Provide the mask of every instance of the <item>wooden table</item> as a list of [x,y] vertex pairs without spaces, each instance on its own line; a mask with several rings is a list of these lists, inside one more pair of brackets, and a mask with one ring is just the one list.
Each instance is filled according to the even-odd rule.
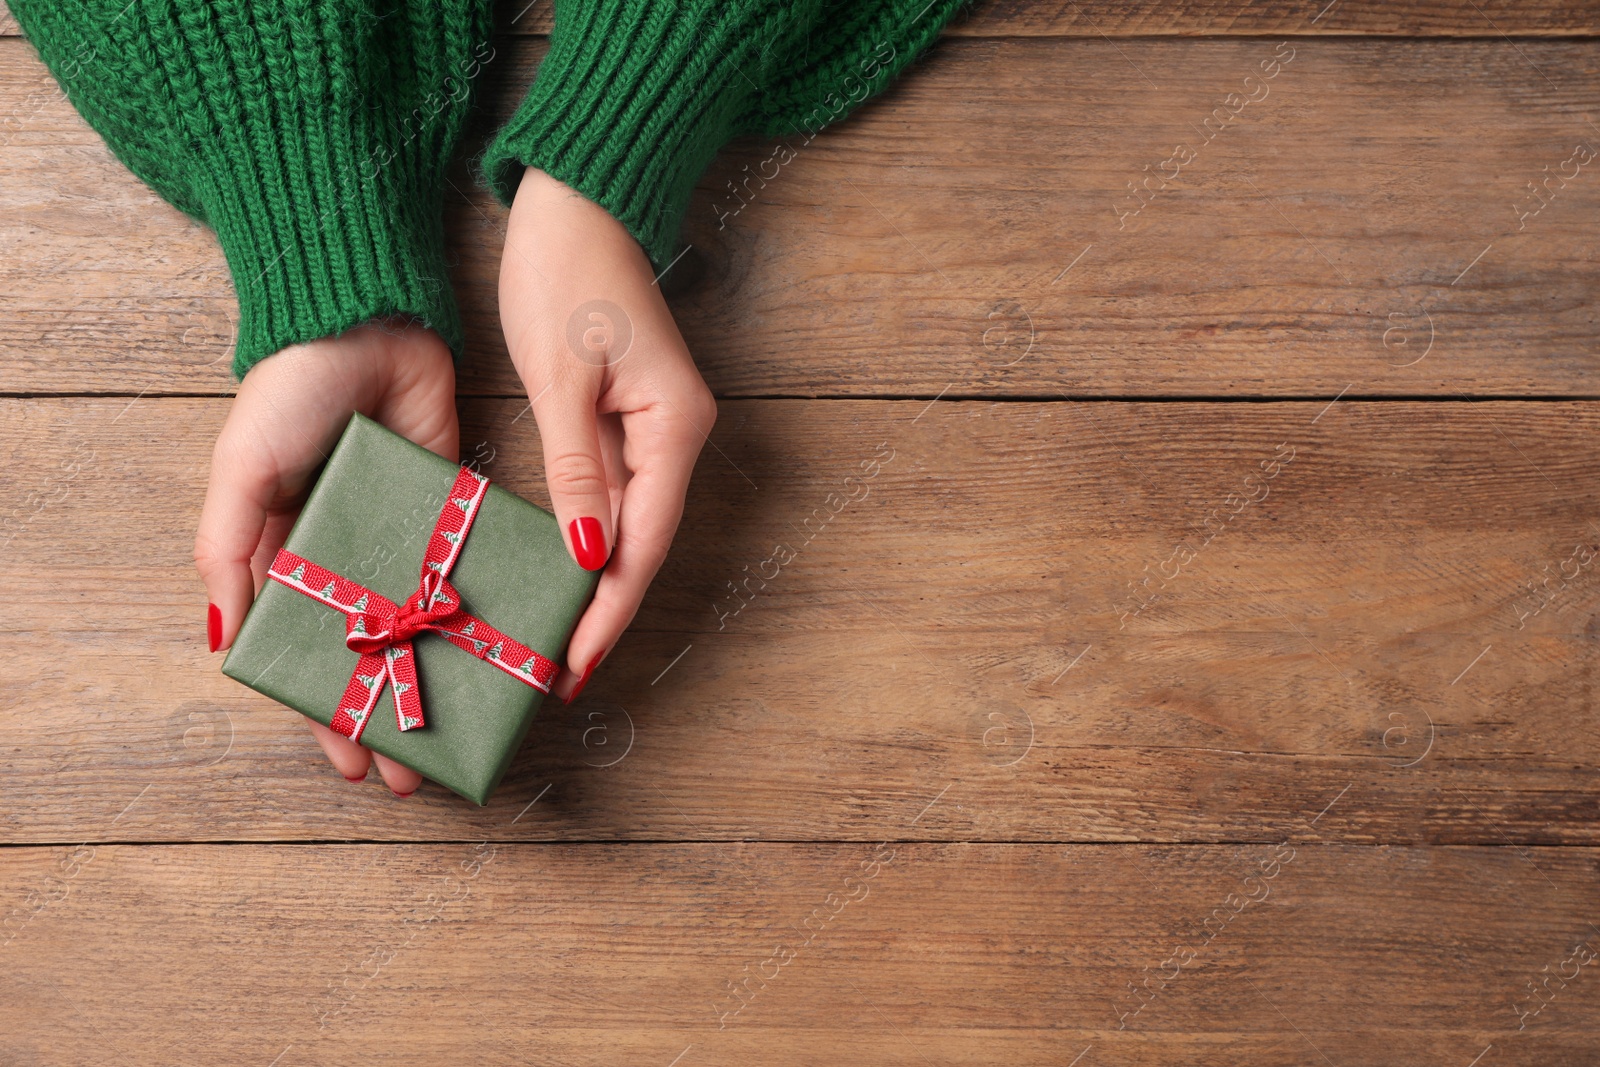
[[[691,214],[674,310],[722,409],[671,558],[630,632],[577,705],[548,708],[494,802],[481,810],[431,786],[404,802],[333,773],[296,716],[224,678],[203,644],[204,596],[188,562],[212,440],[227,410],[234,298],[215,240],[132,179],[66,105],[9,18],[0,45],[0,566],[1,1062],[8,1064],[474,1064],[1547,1065],[1600,1063],[1600,882],[1596,614],[1600,606],[1600,410],[1596,361],[1600,172],[1575,160],[1600,140],[1599,4],[1560,0],[1286,3],[1008,1],[982,5],[888,94],[775,167],[773,143],[735,144],[705,178]],[[473,349],[461,376],[464,451],[515,492],[545,500],[536,434],[499,339],[493,289],[505,213],[472,183],[465,152],[449,217]],[[547,4],[504,28],[486,90],[508,109],[545,49]]]

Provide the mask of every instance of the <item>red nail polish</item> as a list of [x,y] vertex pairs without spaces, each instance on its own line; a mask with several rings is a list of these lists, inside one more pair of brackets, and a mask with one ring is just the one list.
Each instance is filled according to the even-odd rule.
[[587,571],[595,571],[605,566],[607,555],[603,529],[597,519],[585,516],[573,520],[569,525],[569,530],[577,563]]
[[581,674],[578,681],[564,703],[569,705],[577,699],[595,669],[606,653],[602,653],[596,656]]
[[365,781],[365,775],[361,776],[345,776],[346,780],[353,783],[359,783]]
[[207,623],[207,634],[209,651],[213,653],[217,651],[221,643],[222,623],[219,609],[213,604],[208,604]]
[[410,797],[415,791],[415,790],[405,793],[401,793],[392,789],[390,790],[396,798],[403,799]]

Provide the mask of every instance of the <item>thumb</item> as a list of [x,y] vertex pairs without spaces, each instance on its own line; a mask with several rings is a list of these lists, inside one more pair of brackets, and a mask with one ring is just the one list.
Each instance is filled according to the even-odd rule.
[[214,451],[208,487],[195,541],[194,559],[208,596],[208,642],[212,652],[229,647],[254,599],[255,589],[251,560],[261,542],[267,519],[268,507],[276,493],[276,478],[227,444],[228,437],[225,431]]
[[596,410],[597,381],[562,381],[545,390],[533,410],[542,441],[546,477],[552,500],[552,506],[574,560],[586,570],[595,571],[606,565],[612,542],[610,493],[601,451]]

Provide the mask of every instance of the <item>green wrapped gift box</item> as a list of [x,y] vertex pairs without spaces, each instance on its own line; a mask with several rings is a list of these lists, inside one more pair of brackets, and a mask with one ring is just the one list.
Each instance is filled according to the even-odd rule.
[[[353,720],[342,709],[371,691],[381,691],[354,720],[360,742],[479,804],[485,804],[524,739],[545,693],[533,683],[562,662],[570,633],[593,594],[600,572],[586,572],[572,560],[553,515],[355,414],[322,472],[272,571],[281,577],[264,583],[223,665],[223,673],[323,724],[347,733]],[[402,710],[419,707],[423,724],[401,731],[394,707],[396,681],[403,692]],[[352,637],[362,653],[346,646],[347,619],[358,617]],[[377,677],[356,671],[358,663],[378,664]],[[427,588],[421,577],[431,571],[445,575]],[[424,617],[439,628],[415,628]]]

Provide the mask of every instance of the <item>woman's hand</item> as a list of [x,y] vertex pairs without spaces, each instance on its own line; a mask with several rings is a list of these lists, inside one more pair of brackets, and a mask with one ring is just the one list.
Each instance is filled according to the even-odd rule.
[[[459,440],[450,349],[435,332],[413,325],[369,323],[335,337],[285,349],[256,364],[245,376],[215,447],[208,489],[196,539],[194,559],[209,595],[208,638],[213,652],[231,645],[275,555],[285,541],[317,471],[342,433],[353,411],[359,411],[414,442],[454,462]],[[350,780],[361,781],[374,759],[384,781],[397,795],[408,796],[420,783],[422,776],[308,719],[311,730],[337,769]]]
[[538,169],[526,170],[512,207],[499,278],[500,313],[510,355],[529,396],[541,437],[552,506],[575,561],[590,571],[606,565],[593,602],[575,628],[555,691],[570,702],[631,621],[666,554],[678,525],[692,468],[715,419],[715,402],[697,371],[660,292],[650,262],[629,232],[602,208]]

